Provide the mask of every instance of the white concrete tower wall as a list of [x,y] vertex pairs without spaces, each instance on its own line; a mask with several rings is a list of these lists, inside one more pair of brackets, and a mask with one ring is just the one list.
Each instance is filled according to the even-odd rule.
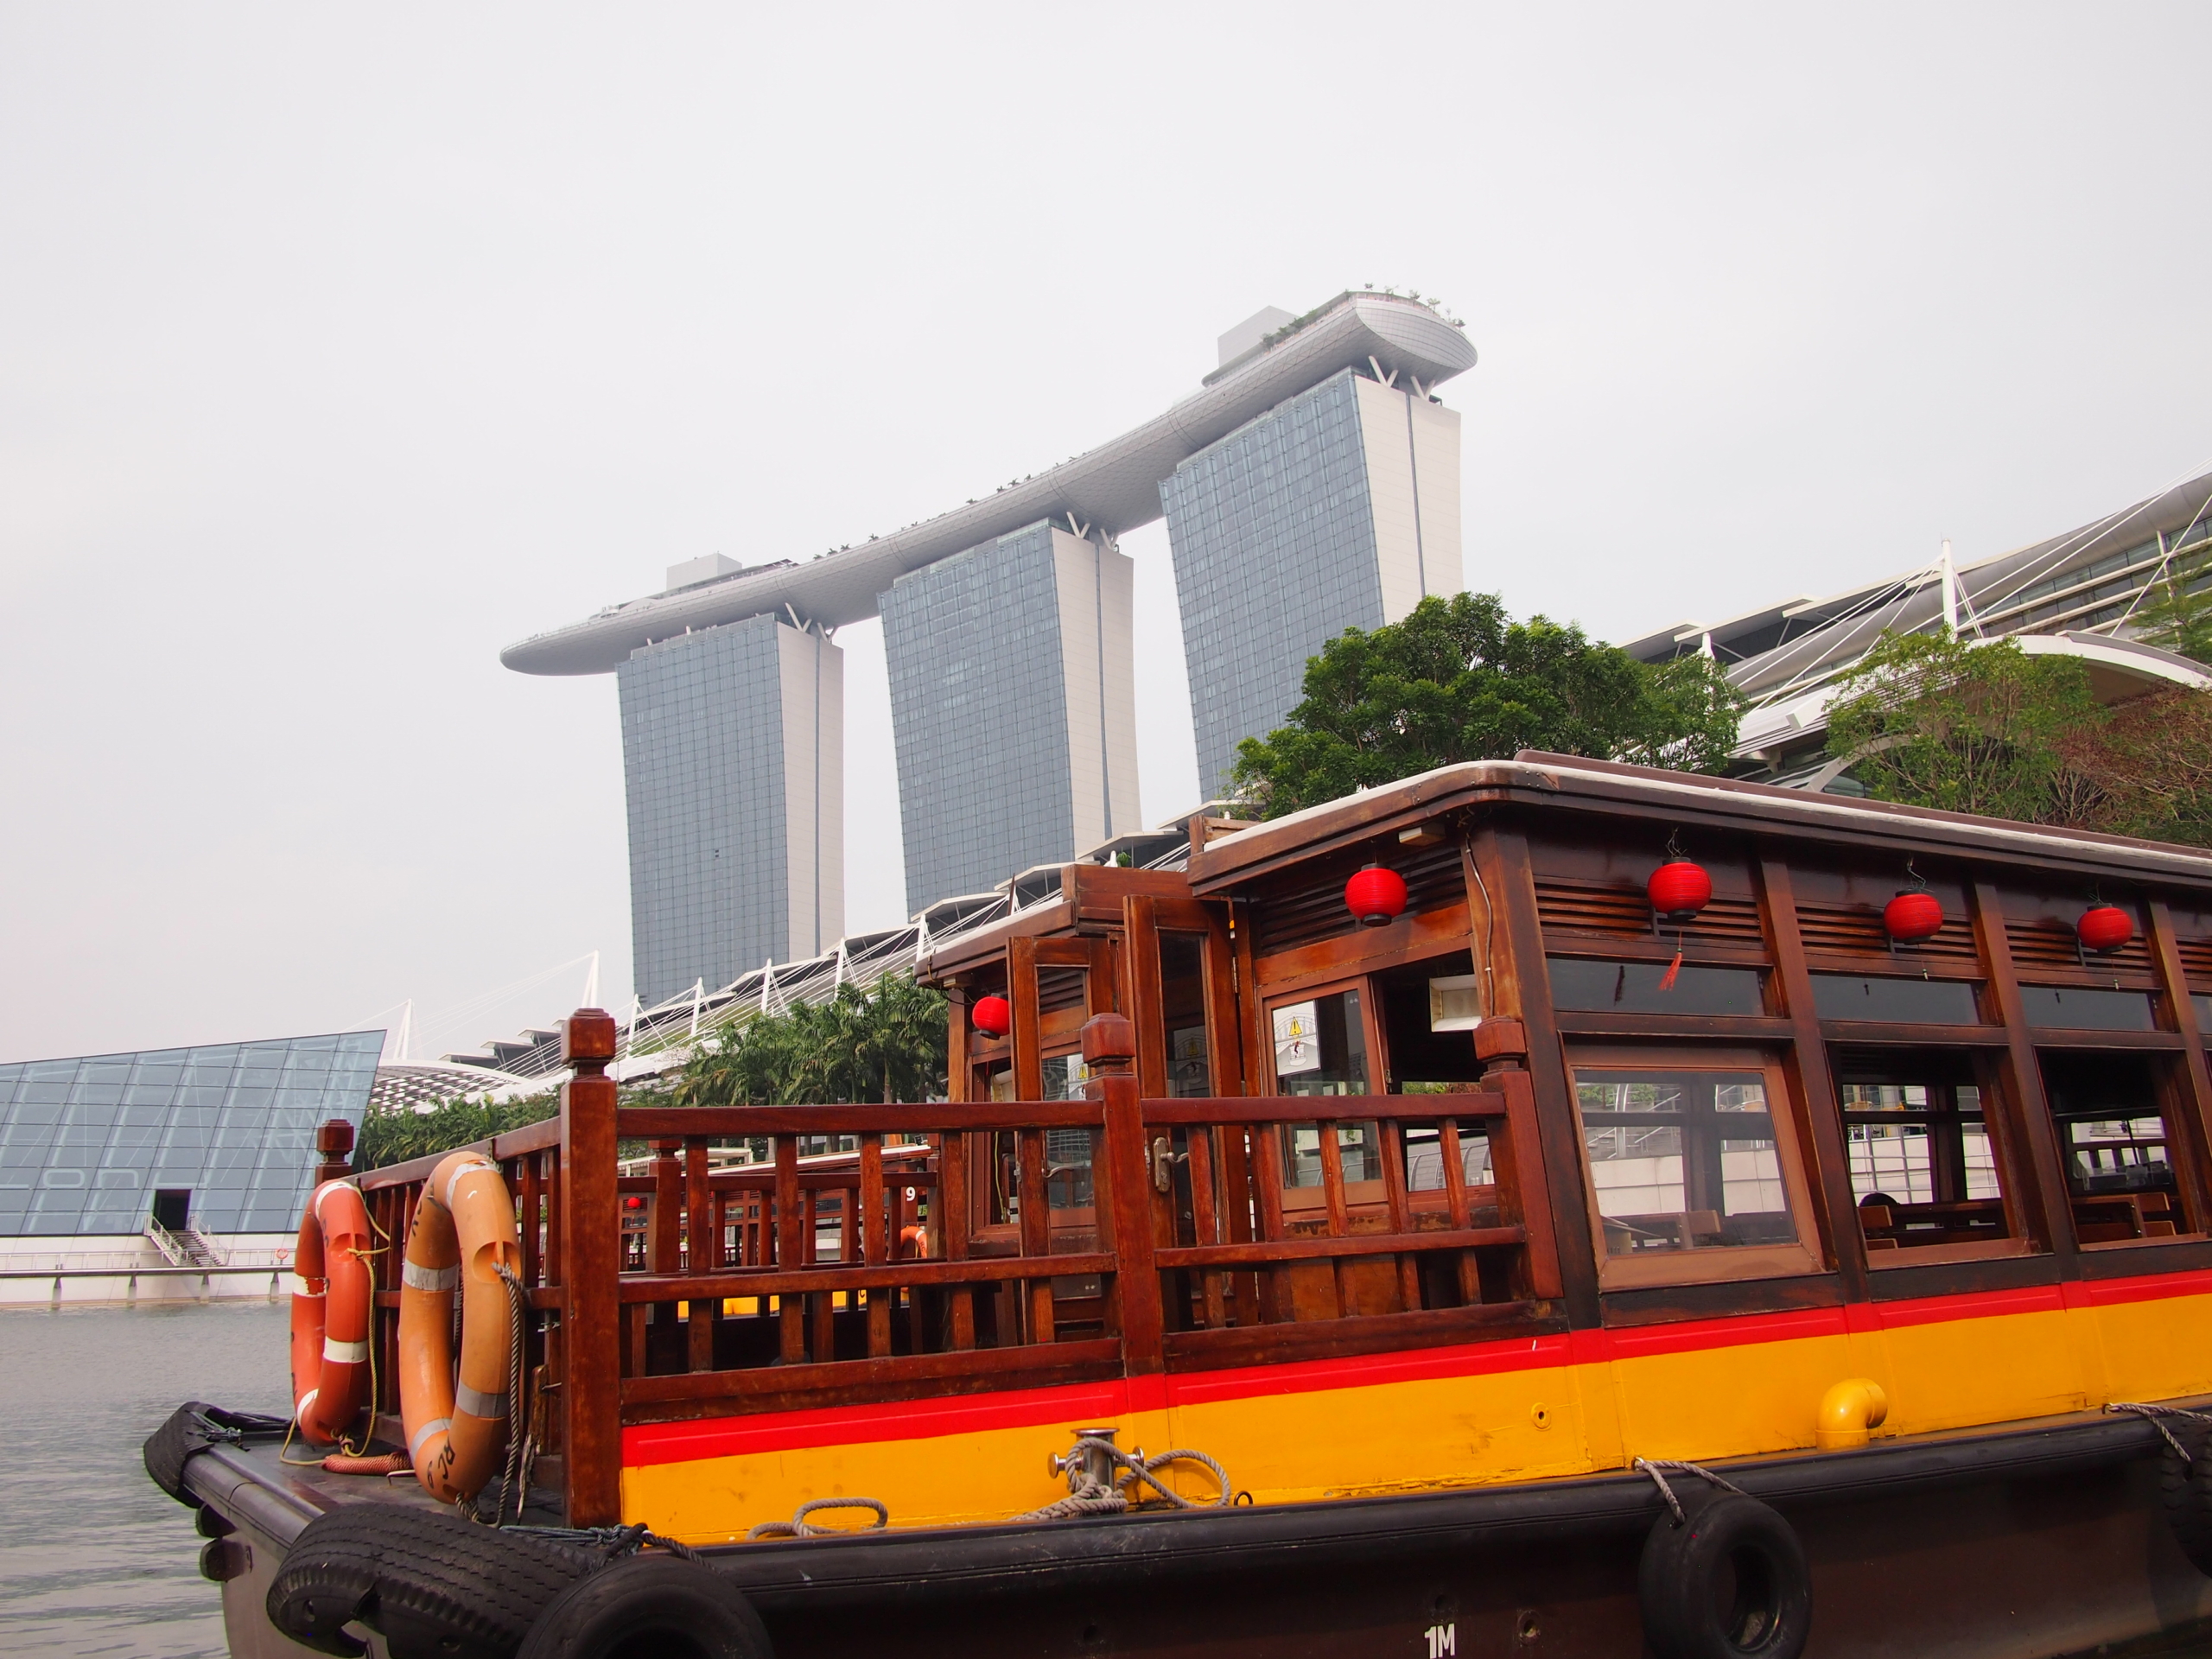
[[789,954],[796,959],[832,949],[844,932],[842,751],[842,652],[817,629],[800,631],[779,623],[777,632],[783,750]]
[[1072,812],[1073,852],[1140,827],[1136,791],[1132,613],[1134,588],[1134,562],[1119,552],[1055,528],[1052,544]]
[[1357,376],[1353,383],[1357,393],[1385,622],[1400,622],[1423,596],[1454,594],[1463,585],[1459,539],[1459,412],[1434,404],[1407,385],[1390,385]]

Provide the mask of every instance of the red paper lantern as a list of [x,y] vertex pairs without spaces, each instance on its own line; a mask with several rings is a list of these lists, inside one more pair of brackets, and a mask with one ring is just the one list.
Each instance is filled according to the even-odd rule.
[[2133,918],[2123,909],[2110,905],[2098,905],[2086,911],[2076,924],[2077,934],[2082,945],[2086,950],[2101,953],[2114,950],[2127,944],[2134,935]]
[[1012,1013],[1010,1003],[1003,996],[990,995],[979,999],[973,1006],[971,1012],[972,1021],[976,1028],[988,1036],[995,1038],[1004,1037],[1010,1029]]
[[1664,919],[1678,923],[1690,920],[1709,903],[1713,893],[1710,875],[1699,865],[1685,859],[1677,859],[1660,866],[1649,880],[1647,891],[1653,908]]
[[1883,914],[1884,925],[1890,938],[1895,943],[1914,943],[1930,938],[1941,930],[1944,918],[1940,903],[1932,893],[1922,888],[1899,891],[1885,906]]
[[1385,925],[1404,912],[1408,897],[1406,883],[1394,870],[1377,865],[1370,865],[1356,873],[1347,882],[1344,891],[1344,904],[1363,926],[1376,927]]

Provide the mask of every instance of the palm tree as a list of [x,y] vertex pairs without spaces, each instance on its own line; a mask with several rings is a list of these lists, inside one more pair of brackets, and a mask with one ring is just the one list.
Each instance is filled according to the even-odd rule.
[[887,976],[865,992],[848,984],[825,1002],[799,1005],[784,1014],[758,1016],[695,1052],[674,1086],[676,1103],[686,1105],[778,1104],[929,1098],[944,1091],[947,1052],[944,998],[906,976]]

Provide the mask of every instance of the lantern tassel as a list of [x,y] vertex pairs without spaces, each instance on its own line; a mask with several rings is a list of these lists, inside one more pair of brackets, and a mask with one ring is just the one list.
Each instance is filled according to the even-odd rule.
[[1660,980],[1657,988],[1662,992],[1670,990],[1675,985],[1682,960],[1682,954],[1679,943],[1677,951]]

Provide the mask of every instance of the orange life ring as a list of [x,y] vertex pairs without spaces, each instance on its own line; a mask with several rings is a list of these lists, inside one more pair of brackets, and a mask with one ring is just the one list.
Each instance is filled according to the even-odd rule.
[[310,1440],[337,1444],[353,1427],[366,1399],[370,1372],[370,1329],[372,1284],[367,1256],[372,1249],[370,1227],[360,1191],[349,1181],[333,1180],[321,1184],[309,1197],[296,1239],[291,1319],[291,1379],[297,1427]]
[[[506,1421],[512,1321],[510,1296],[497,1268],[519,1274],[520,1260],[514,1205],[496,1165],[475,1152],[463,1151],[441,1160],[429,1178],[416,1211],[404,1263],[399,1323],[399,1389],[408,1452],[423,1488],[441,1503],[464,1502],[483,1489],[497,1465]],[[458,1287],[462,1294],[462,1336],[457,1382],[452,1342],[454,1298]]]
[[929,1245],[927,1229],[921,1225],[909,1225],[900,1230],[899,1240],[899,1253],[902,1259],[928,1259]]

